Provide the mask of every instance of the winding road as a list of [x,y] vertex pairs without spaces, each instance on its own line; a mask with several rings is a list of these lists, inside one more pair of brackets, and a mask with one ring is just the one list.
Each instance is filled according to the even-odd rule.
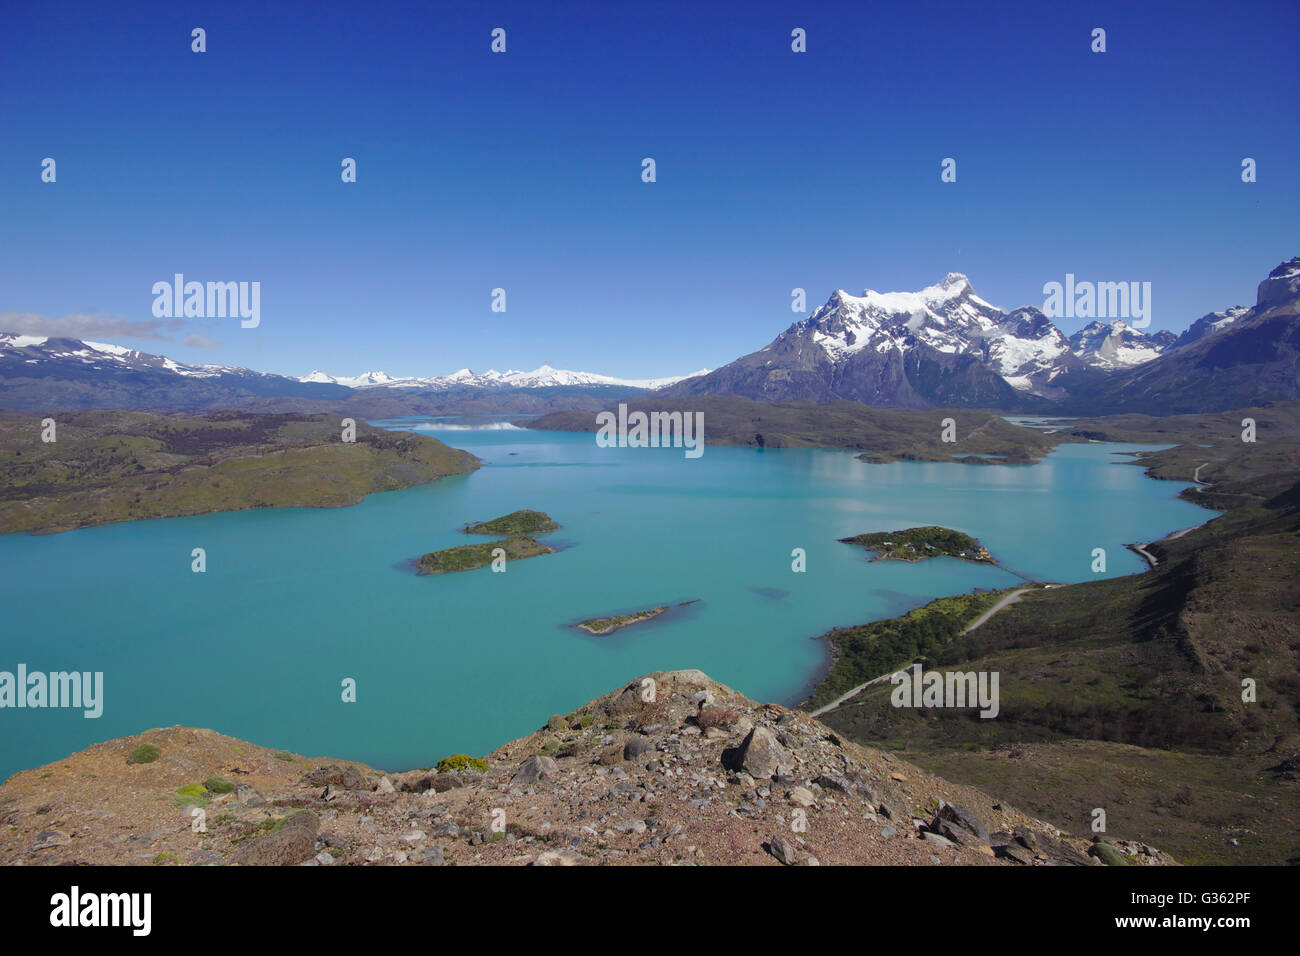
[[[866,688],[886,682],[896,674],[905,672],[901,670],[881,675],[855,687],[830,703],[810,713],[809,716],[816,718],[837,708]],[[1005,595],[989,609],[982,614],[964,629],[958,636],[962,636],[979,627],[995,614],[1011,604],[1018,602],[1021,596],[1034,588],[1020,588]]]

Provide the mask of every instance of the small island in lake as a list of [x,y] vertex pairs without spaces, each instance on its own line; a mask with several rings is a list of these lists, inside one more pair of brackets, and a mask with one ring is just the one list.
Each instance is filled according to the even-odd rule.
[[668,610],[668,606],[658,606],[653,608],[637,611],[630,614],[589,620],[581,622],[575,625],[595,635],[604,636],[636,623],[651,619]]
[[460,531],[467,534],[497,535],[505,540],[458,546],[424,554],[414,562],[419,574],[436,574],[472,570],[484,567],[492,563],[495,549],[504,549],[507,561],[553,553],[557,550],[528,536],[560,529],[560,525],[544,512],[520,510],[488,521],[468,524]]
[[548,532],[560,529],[560,525],[544,512],[529,510],[520,510],[488,521],[468,524],[462,529],[462,533],[505,536],[528,535]]
[[472,570],[487,566],[494,560],[493,552],[499,548],[504,549],[507,560],[515,560],[553,553],[557,550],[530,538],[520,535],[497,541],[452,547],[425,554],[415,561],[418,573],[422,575]]
[[838,539],[842,542],[858,546],[876,554],[871,560],[894,560],[917,561],[932,557],[947,556],[983,563],[997,563],[978,540],[961,532],[938,526],[926,526],[889,532],[869,533]]

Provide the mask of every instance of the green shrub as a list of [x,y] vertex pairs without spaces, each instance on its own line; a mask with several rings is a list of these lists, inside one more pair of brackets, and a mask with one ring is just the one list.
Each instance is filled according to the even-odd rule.
[[140,745],[132,751],[129,759],[131,763],[141,764],[154,762],[161,756],[161,748],[155,744],[149,743],[145,743]]
[[224,794],[233,792],[235,788],[235,784],[228,779],[218,776],[213,776],[205,780],[203,786],[208,792],[220,794]]
[[454,754],[439,761],[435,769],[440,773],[470,769],[482,772],[486,772],[488,768],[484,760],[463,754]]

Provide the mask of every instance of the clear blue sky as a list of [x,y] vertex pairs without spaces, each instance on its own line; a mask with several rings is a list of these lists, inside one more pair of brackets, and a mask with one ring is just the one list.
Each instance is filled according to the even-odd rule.
[[[1042,303],[1044,282],[1065,278],[1153,282],[1153,329],[1180,329],[1204,311],[1253,302],[1255,286],[1280,260],[1300,253],[1299,3],[1263,3],[644,3],[611,12],[592,2],[347,4],[8,3],[0,11],[0,313],[77,318],[101,338],[180,358],[294,374],[382,369],[395,375],[556,365],[635,378],[717,366],[764,345],[791,322],[790,289],[807,288],[809,311],[836,289],[912,290],[964,271],[981,297],[1004,307]],[[155,323],[150,286],[180,270],[190,279],[261,281],[262,324],[253,330],[230,320]],[[340,182],[342,157],[357,158],[358,183]],[[507,53],[489,52],[491,28],[507,29]],[[1107,53],[1089,52],[1092,27],[1107,29]],[[940,183],[942,158],[957,158],[957,183]],[[1240,161],[1257,159],[1259,182],[1240,182]],[[190,52],[192,27],[206,28],[208,52]],[[790,52],[792,28],[807,30],[808,53]],[[641,183],[640,161],[654,156],[659,181]],[[45,156],[57,160],[57,184],[39,181]],[[490,311],[492,288],[506,288],[508,312]],[[221,345],[193,348],[194,333]]]

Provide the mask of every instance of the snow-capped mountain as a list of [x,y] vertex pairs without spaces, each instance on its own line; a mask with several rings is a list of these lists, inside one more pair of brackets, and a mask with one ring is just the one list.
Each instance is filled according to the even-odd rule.
[[[1085,407],[1090,398],[1110,395],[1132,376],[1207,338],[1225,339],[1269,309],[1293,308],[1300,286],[1300,257],[1279,265],[1259,287],[1255,309],[1237,307],[1203,317],[1181,336],[1162,330],[1148,335],[1122,321],[1094,321],[1067,339],[1046,315],[1031,306],[1007,312],[976,296],[966,276],[951,272],[940,282],[916,292],[835,292],[824,305],[788,328],[767,346],[709,373],[661,390],[662,396],[735,395],[767,401],[848,399],[868,404],[913,407],[975,407],[1030,410],[1058,407],[1063,403]],[[1233,334],[1234,363],[1275,362],[1276,342]],[[1235,343],[1255,343],[1243,351]],[[1198,382],[1198,372],[1183,372]]]
[[18,409],[72,410],[93,408],[140,409],[192,409],[229,406],[266,399],[329,399],[350,394],[348,389],[326,384],[303,383],[293,378],[236,367],[216,365],[191,365],[116,345],[61,337],[0,333],[0,407]]
[[16,360],[25,365],[34,366],[50,363],[77,365],[94,370],[103,369],[169,372],[181,376],[199,378],[214,378],[225,374],[254,375],[262,374],[241,368],[213,365],[184,365],[167,358],[115,345],[68,338],[57,338],[0,332],[0,360]]
[[193,365],[117,345],[66,338],[0,332],[0,408],[84,409],[89,408],[146,409],[182,409],[211,408],[281,400],[342,400],[352,395],[417,397],[453,391],[507,396],[534,389],[553,389],[539,394],[555,401],[557,388],[562,396],[605,395],[610,385],[632,390],[648,390],[681,381],[681,377],[635,380],[542,367],[537,370],[475,373],[465,368],[450,375],[427,378],[395,378],[379,370],[351,377],[335,377],[319,371],[297,378],[224,365]]
[[833,362],[866,348],[879,352],[904,351],[919,344],[949,355],[972,355],[990,367],[1016,389],[1036,394],[1052,394],[1052,381],[1069,368],[1070,344],[1052,322],[1037,308],[1024,308],[1009,314],[976,296],[966,275],[950,272],[942,282],[913,293],[880,293],[870,290],[857,297],[838,290],[827,304],[790,330],[807,331]]
[[437,390],[455,387],[504,388],[522,388],[610,386],[644,389],[654,389],[671,385],[691,377],[707,374],[706,368],[685,376],[650,379],[629,380],[593,373],[556,369],[547,364],[532,371],[511,370],[503,373],[491,369],[483,373],[475,373],[468,369],[461,369],[446,376],[394,378],[383,372],[369,372],[353,377],[335,377],[316,370],[301,378],[301,382],[326,382],[356,388],[386,387]]
[[966,275],[951,272],[940,282],[916,292],[881,293],[869,289],[856,297],[840,289],[807,318],[792,325],[769,345],[714,372],[667,389],[668,394],[735,394],[774,400],[791,398],[848,399],[874,404],[923,407],[938,404],[1010,407],[1038,398],[1055,398],[1063,393],[1062,377],[1084,370],[1064,336],[1040,310],[1027,307],[1009,313],[976,296]]
[[1149,336],[1118,319],[1110,321],[1093,321],[1069,337],[1069,344],[1075,355],[1088,365],[1106,370],[1129,368],[1150,361],[1177,344],[1177,336],[1167,331],[1161,331]]
[[352,388],[359,388],[389,384],[394,380],[383,371],[376,371],[366,372],[354,377],[335,377],[314,369],[310,374],[300,377],[299,381],[306,383],[324,383],[341,385]]

